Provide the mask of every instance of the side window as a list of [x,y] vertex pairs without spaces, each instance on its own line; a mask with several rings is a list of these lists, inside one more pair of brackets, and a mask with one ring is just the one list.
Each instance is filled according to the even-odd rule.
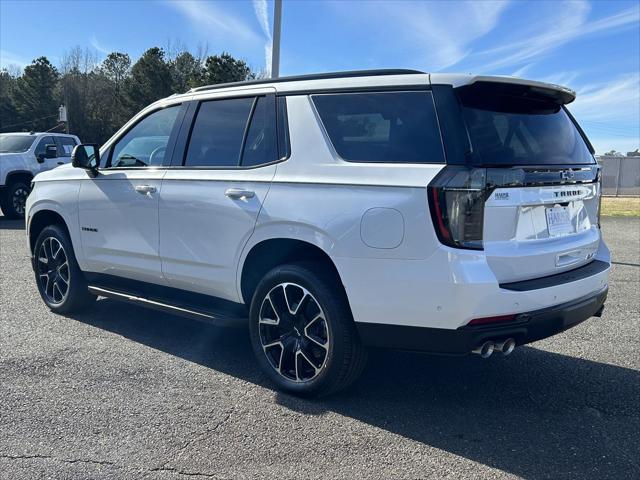
[[39,140],[34,153],[36,157],[41,154],[45,154],[46,146],[47,145],[56,145],[56,144],[53,137],[51,136],[45,136]]
[[250,125],[246,138],[243,150],[241,166],[254,166],[264,164],[275,161],[278,157],[276,136],[275,129],[275,111],[272,99],[265,97],[257,98]]
[[345,160],[355,162],[416,163],[444,163],[444,154],[432,94],[428,90],[414,92],[392,92],[335,94],[313,95],[313,100],[328,135],[338,155]]
[[169,140],[180,106],[176,105],[156,111],[145,117],[116,142],[112,149],[110,166],[115,168],[132,167],[161,166],[164,160]]
[[76,145],[75,140],[71,137],[55,137],[56,143],[58,150],[58,157],[70,157],[72,153],[73,149]]
[[253,98],[239,98],[233,99],[207,101],[200,104],[191,133],[185,157],[184,165],[194,167],[202,166],[223,167],[236,167],[239,163],[245,130],[254,100]]

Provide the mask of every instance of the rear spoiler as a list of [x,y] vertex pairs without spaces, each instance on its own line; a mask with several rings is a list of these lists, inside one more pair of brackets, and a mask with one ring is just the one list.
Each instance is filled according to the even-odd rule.
[[576,96],[576,92],[566,87],[548,83],[521,79],[516,77],[500,77],[478,76],[473,83],[487,82],[507,84],[518,85],[529,87],[530,92],[538,96],[550,98],[563,105],[569,104],[575,100]]
[[512,85],[515,89],[519,86],[529,91],[530,96],[552,100],[553,102],[561,105],[565,105],[574,101],[576,97],[576,92],[566,87],[549,83],[523,79],[509,76],[456,75],[440,74],[431,74],[431,80],[432,84],[450,84],[455,88],[464,87],[470,89],[477,87],[482,89],[492,85],[498,88],[502,86],[507,88]]

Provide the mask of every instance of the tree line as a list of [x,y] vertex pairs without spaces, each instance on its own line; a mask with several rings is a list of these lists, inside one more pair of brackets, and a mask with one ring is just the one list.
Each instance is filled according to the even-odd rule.
[[58,106],[66,105],[69,132],[79,136],[82,142],[102,144],[138,111],[155,101],[175,93],[183,93],[192,88],[204,85],[247,80],[258,77],[245,62],[225,53],[217,55],[208,55],[202,50],[195,55],[185,50],[167,56],[163,48],[155,47],[147,49],[133,65],[129,55],[121,52],[112,52],[100,63],[90,50],[77,47],[65,54],[59,67],[55,67],[45,56],[37,58],[21,72],[5,68],[0,71],[0,132],[31,131],[63,131],[63,126],[58,124]]

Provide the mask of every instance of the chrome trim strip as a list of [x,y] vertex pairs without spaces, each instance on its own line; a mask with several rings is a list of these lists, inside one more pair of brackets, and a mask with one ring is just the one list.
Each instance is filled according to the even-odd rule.
[[149,307],[163,310],[180,315],[194,316],[202,319],[217,320],[223,318],[188,309],[167,304],[141,297],[107,289],[100,287],[92,286],[88,286],[88,290],[93,294],[128,302],[138,303]]

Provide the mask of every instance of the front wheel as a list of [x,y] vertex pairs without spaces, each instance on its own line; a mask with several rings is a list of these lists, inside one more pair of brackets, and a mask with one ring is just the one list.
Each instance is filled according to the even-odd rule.
[[27,184],[20,182],[16,182],[9,185],[6,190],[5,195],[0,204],[3,212],[7,218],[16,219],[24,218],[27,198],[30,192],[30,188]]
[[53,311],[59,313],[69,313],[80,310],[92,303],[97,297],[89,293],[86,281],[77,263],[68,233],[59,225],[51,225],[44,228],[36,240],[34,251],[34,269],[39,292],[46,305]]
[[329,271],[324,271],[320,265],[302,264],[293,264],[277,267],[266,274],[255,291],[250,308],[250,331],[253,350],[262,368],[272,381],[282,390],[299,395],[326,395],[345,388],[359,376],[366,362],[366,352],[360,341],[349,309],[344,291],[337,286],[341,282]]

